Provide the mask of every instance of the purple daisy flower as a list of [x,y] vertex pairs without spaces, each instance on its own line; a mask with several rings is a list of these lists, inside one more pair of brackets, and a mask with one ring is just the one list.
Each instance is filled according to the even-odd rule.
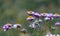
[[6,25],[4,25],[3,28],[4,32],[8,30],[8,26]]
[[60,15],[53,15],[54,18],[60,18]]
[[26,19],[30,21],[31,21],[35,19],[35,18],[36,17],[30,16]]
[[30,15],[34,15],[35,12],[31,11],[27,11],[27,14]]
[[40,13],[42,17],[46,17],[47,13],[43,12],[44,13]]
[[45,17],[44,20],[49,20],[47,21],[52,20],[55,18],[51,17]]
[[3,30],[6,31],[9,29],[11,29],[13,25],[11,24],[6,24],[3,26]]
[[36,18],[40,18],[41,16],[41,14],[40,14],[36,12],[35,14],[34,12],[34,15]]
[[45,15],[47,16],[45,17],[53,17],[53,13],[49,13]]
[[56,26],[60,26],[60,22],[56,22],[55,25]]
[[9,29],[11,29],[13,25],[9,23],[4,25],[7,25]]
[[56,13],[52,16],[55,18],[60,18],[60,15],[57,13]]

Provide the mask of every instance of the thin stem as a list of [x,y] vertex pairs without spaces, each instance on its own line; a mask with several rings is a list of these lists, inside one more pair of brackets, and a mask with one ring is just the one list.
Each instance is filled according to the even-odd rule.
[[45,36],[46,34],[46,33],[50,33],[50,31],[48,25],[50,21],[46,21],[48,22],[45,22]]

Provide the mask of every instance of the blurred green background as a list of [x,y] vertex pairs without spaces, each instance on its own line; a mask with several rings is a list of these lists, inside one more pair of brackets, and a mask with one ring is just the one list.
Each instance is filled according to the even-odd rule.
[[[24,25],[22,26],[26,28],[28,25],[30,23],[26,20],[25,20],[27,16],[26,11],[32,10],[30,11],[36,11],[40,13],[41,12],[49,12],[56,13],[54,12],[60,13],[60,0],[0,0],[0,36],[21,36],[19,31],[21,30],[13,29],[12,29],[6,32],[3,31],[2,26],[7,23],[8,23],[8,22],[13,24],[18,23]],[[59,21],[60,21],[60,19],[56,20]],[[54,21],[56,21],[55,19]],[[53,23],[54,23],[54,22],[53,21]],[[52,23],[51,22],[51,24],[52,24]],[[28,29],[29,28],[27,28],[27,29]],[[40,32],[40,34],[41,34],[41,33]]]

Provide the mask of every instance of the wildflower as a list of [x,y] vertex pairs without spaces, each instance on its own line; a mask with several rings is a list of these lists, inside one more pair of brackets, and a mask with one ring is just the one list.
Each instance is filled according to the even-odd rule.
[[12,28],[12,24],[6,24],[3,26],[3,30],[6,31],[7,31],[7,30]]
[[10,30],[13,25],[11,24],[6,24],[6,27],[7,25]]
[[27,14],[30,15],[34,15],[35,12],[31,11],[28,11]]
[[45,17],[44,20],[49,20],[47,21],[52,20],[53,20],[53,17]]
[[36,18],[40,18],[41,16],[41,14],[40,14],[36,12],[35,14],[34,12],[34,15]]
[[53,14],[52,13],[48,13],[47,15],[46,13],[46,17],[53,17]]
[[8,30],[8,26],[5,26],[4,24],[3,28],[4,32]]
[[60,22],[56,22],[55,25],[56,26],[60,26]]
[[56,12],[53,16],[53,17],[58,18],[60,17],[60,15],[57,13]]
[[35,18],[36,17],[30,16],[26,19],[30,21],[31,21],[35,19]]
[[35,25],[34,24],[30,24],[29,27],[33,29],[35,29]]
[[21,28],[23,26],[20,24],[14,24],[12,28]]
[[48,14],[44,12],[40,14],[43,16],[44,17]]
[[21,31],[22,33],[26,33],[26,29],[24,27]]
[[39,28],[41,26],[37,23],[32,23],[34,24],[30,24],[29,27],[33,29]]
[[40,19],[39,18],[38,23],[41,23],[43,21]]

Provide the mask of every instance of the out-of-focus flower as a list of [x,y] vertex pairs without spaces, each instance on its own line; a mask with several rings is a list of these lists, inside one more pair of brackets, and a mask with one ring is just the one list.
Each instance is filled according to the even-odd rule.
[[35,19],[35,17],[31,16],[30,16],[25,20],[27,20],[31,21]]
[[6,24],[3,26],[3,30],[6,31],[9,29],[11,29],[13,25],[11,24]]
[[49,13],[45,15],[47,16],[45,17],[53,17],[53,13]]
[[7,25],[9,29],[11,29],[13,25],[11,24],[6,24],[6,27]]
[[36,20],[32,23],[37,23],[39,21],[37,20]]
[[43,12],[44,13],[39,13],[44,17],[46,17],[47,13]]
[[38,28],[41,26],[37,23],[32,23],[34,24],[30,24],[29,27],[33,29]]
[[36,18],[40,18],[41,16],[41,14],[40,14],[36,12],[35,14],[34,12],[34,15]]
[[57,29],[56,28],[55,26],[50,28],[53,30]]
[[38,23],[44,22],[40,19],[39,18]]
[[27,31],[24,27],[21,31],[22,33],[26,33]]
[[8,26],[4,25],[3,28],[4,32],[8,30]]
[[56,12],[53,16],[53,17],[58,18],[60,18],[60,15],[57,13]]
[[51,17],[45,17],[44,20],[49,20],[47,21],[52,20],[55,18]]
[[40,18],[39,20],[35,20],[34,23],[41,23],[42,21]]
[[23,26],[20,24],[14,24],[12,28],[21,28]]
[[34,24],[30,24],[29,27],[33,29],[35,29],[35,25]]
[[35,12],[31,11],[27,11],[27,14],[30,15],[34,15]]
[[60,26],[60,22],[56,22],[55,25],[56,26]]

